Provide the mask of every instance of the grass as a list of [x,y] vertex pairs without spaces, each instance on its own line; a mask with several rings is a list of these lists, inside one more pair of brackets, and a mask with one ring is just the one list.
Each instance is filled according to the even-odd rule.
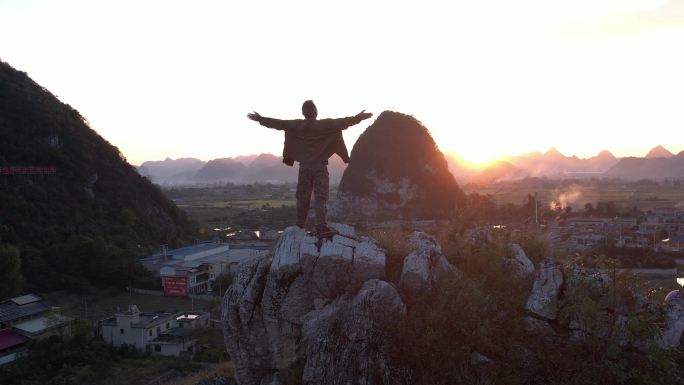
[[150,356],[141,358],[128,358],[113,362],[110,371],[107,376],[96,383],[96,385],[151,384],[152,385],[172,383],[174,378],[178,379],[191,377],[199,372],[201,365],[188,361],[189,360],[173,357]]

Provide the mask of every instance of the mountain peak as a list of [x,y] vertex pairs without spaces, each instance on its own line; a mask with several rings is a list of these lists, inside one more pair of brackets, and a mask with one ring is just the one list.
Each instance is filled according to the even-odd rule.
[[661,145],[658,145],[649,151],[645,158],[671,158],[674,154]]
[[565,158],[565,155],[563,154],[554,147],[553,147],[547,151],[544,155],[545,158]]
[[597,158],[606,159],[615,159],[616,157],[608,150],[604,150],[600,152],[599,152],[597,156]]

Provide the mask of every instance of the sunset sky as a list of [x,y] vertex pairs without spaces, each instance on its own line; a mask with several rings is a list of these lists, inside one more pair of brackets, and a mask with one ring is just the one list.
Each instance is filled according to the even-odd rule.
[[[413,115],[427,125],[443,152],[455,152],[472,161],[486,161],[500,156],[555,147],[567,155],[591,156],[606,148],[618,155],[641,155],[659,143],[676,153],[684,149],[684,0],[608,0],[352,1],[194,1],[0,0],[0,59],[23,71],[82,113],[102,136],[121,149],[132,164],[169,157],[196,157],[204,160],[252,153],[281,152],[283,135],[248,120],[244,115],[254,110],[268,117],[299,118],[302,100],[313,99],[318,105],[320,118],[352,115],[364,109],[377,114],[388,108]],[[349,148],[372,119],[344,133]]]

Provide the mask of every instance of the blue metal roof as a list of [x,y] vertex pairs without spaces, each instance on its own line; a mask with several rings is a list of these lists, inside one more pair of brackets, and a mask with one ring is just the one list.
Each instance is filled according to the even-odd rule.
[[18,305],[10,300],[0,304],[0,321],[5,322],[12,321],[37,314],[45,312],[50,309],[42,302],[35,302],[24,305]]
[[[171,250],[167,250],[167,255],[171,255],[173,259],[177,259],[181,260],[190,255],[205,251],[209,251],[221,247],[228,246],[228,244],[222,243],[216,243],[212,241],[206,241],[200,243]],[[142,261],[156,260],[162,256],[161,252],[149,256],[141,258]]]

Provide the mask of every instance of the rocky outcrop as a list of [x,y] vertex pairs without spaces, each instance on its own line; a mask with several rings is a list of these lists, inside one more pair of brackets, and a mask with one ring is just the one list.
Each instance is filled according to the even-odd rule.
[[[528,315],[524,320],[524,327],[527,332],[550,341],[578,344],[582,344],[592,341],[610,341],[621,347],[647,351],[649,344],[656,342],[662,347],[681,347],[684,330],[684,298],[680,291],[670,292],[662,306],[634,293],[630,294],[626,292],[610,294],[612,290],[616,290],[607,272],[600,269],[580,267],[572,263],[564,265],[546,258],[541,263],[536,273],[533,287],[526,304]],[[632,326],[645,320],[657,324],[664,324],[659,337],[653,340],[653,336],[639,331]]]
[[532,315],[549,320],[554,320],[558,314],[555,305],[563,285],[564,279],[562,265],[559,263],[549,259],[544,259],[540,264],[535,279],[532,290],[529,296],[526,304],[526,308]]
[[412,298],[419,294],[430,292],[439,281],[459,278],[463,275],[459,270],[448,262],[442,252],[441,247],[438,243],[435,238],[423,232],[414,232],[408,240],[408,249],[410,253],[405,257],[399,285],[402,291]]
[[676,290],[671,292],[666,296],[665,300],[666,322],[660,340],[660,346],[669,348],[680,347],[684,344],[684,295],[682,294],[682,290]]
[[306,363],[303,373],[303,383],[314,384],[347,385],[351,383],[368,384],[393,384],[391,367],[382,348],[394,326],[406,313],[406,307],[394,287],[388,283],[377,279],[367,280],[355,296],[348,295],[337,298],[335,301],[319,310],[312,311],[305,316],[303,330],[306,355]]
[[[371,239],[357,236],[353,227],[331,223],[338,232],[329,241],[310,236],[296,226],[286,229],[279,240],[272,255],[259,257],[241,266],[223,300],[222,315],[226,347],[235,365],[235,378],[241,385],[290,383],[317,384],[390,384],[397,383],[392,364],[387,356],[387,342],[407,312],[406,304],[394,285],[385,281],[385,253]],[[416,232],[409,239],[410,250],[402,278],[402,291],[410,297],[430,289],[443,280],[457,278],[462,274],[444,258],[437,240],[424,233]]]
[[523,277],[528,276],[534,273],[535,269],[534,265],[530,259],[527,256],[525,252],[519,244],[509,244],[509,247],[513,253],[513,257],[502,257],[501,261],[506,268],[514,274],[518,276]]
[[[272,256],[265,256],[242,265],[224,298],[223,306],[224,336],[226,346],[236,366],[236,378],[240,384],[259,384],[263,381],[306,375],[306,383],[313,384],[329,383],[327,378],[319,378],[322,362],[319,357],[337,357],[335,349],[343,349],[345,338],[362,339],[367,336],[367,346],[355,354],[357,358],[380,359],[379,352],[370,348],[378,344],[377,337],[383,334],[378,317],[390,316],[395,319],[405,313],[403,302],[392,285],[379,280],[385,276],[385,254],[371,239],[356,236],[352,227],[332,224],[339,233],[330,240],[322,240],[308,235],[299,227],[291,227],[285,230],[278,242]],[[340,361],[339,372],[348,371],[362,362]],[[333,329],[342,333],[323,340],[327,332]],[[332,349],[325,354],[317,349]],[[358,343],[348,349],[358,349]],[[315,349],[317,360],[311,355]]]
[[411,116],[385,110],[377,119],[359,138],[352,149],[350,162],[341,179],[337,198],[330,203],[329,216],[341,221],[429,218],[447,218],[452,215],[457,204],[463,201],[465,196],[448,169],[447,161],[439,150],[429,132],[418,120]]

